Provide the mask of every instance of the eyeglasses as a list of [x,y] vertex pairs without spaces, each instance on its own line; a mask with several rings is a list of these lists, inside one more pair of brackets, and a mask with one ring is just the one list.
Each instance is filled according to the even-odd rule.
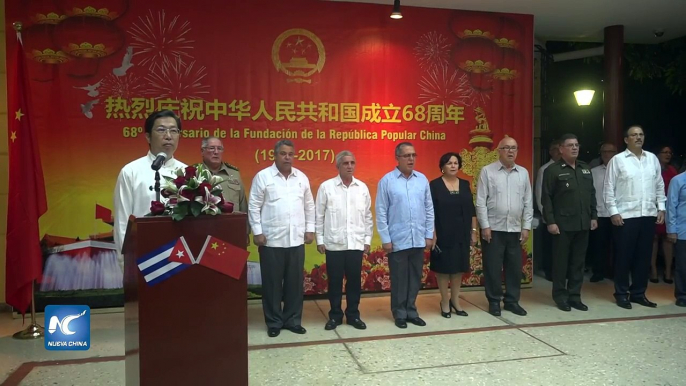
[[417,157],[417,154],[415,153],[411,153],[407,154],[403,154],[399,156],[406,159],[415,158]]
[[155,129],[156,133],[162,136],[166,134],[167,132],[172,136],[177,136],[180,134],[180,130],[177,128],[171,128],[159,127]]
[[571,148],[580,148],[580,144],[578,143],[570,143],[572,144],[567,144],[563,145],[564,147]]
[[518,147],[516,146],[502,146],[504,147],[500,147],[499,150],[507,151],[511,151],[514,152],[518,150]]
[[211,146],[202,148],[210,152],[222,152],[224,151],[224,147],[222,146]]

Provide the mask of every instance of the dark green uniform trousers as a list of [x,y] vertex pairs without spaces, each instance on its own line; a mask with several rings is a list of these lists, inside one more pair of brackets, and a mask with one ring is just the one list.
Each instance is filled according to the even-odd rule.
[[552,296],[554,300],[557,304],[569,301],[580,301],[580,293],[584,277],[584,266],[589,237],[589,231],[561,231],[559,235],[552,235],[553,239],[553,251],[552,274],[553,283]]

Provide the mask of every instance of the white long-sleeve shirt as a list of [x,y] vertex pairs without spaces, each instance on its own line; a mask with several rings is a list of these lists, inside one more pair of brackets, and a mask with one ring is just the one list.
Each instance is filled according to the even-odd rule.
[[524,229],[531,230],[533,215],[533,202],[528,171],[523,167],[515,164],[509,172],[499,160],[482,168],[477,186],[476,208],[477,218],[482,229],[489,228],[493,231],[510,232],[520,232]]
[[[130,214],[140,218],[150,212],[151,203],[156,197],[156,192],[149,189],[155,185],[155,171],[150,168],[156,157],[149,151],[147,155],[131,162],[122,168],[117,179],[114,194],[114,241],[121,258],[122,246]],[[164,184],[164,177],[176,177],[175,171],[179,168],[185,168],[187,165],[171,157],[159,170],[160,174],[160,185]],[[160,197],[162,202],[166,201],[165,197]]]
[[315,203],[315,230],[317,245],[324,245],[327,250],[335,251],[354,250],[364,250],[364,245],[370,245],[373,233],[373,223],[371,209],[371,197],[367,185],[353,177],[352,181],[349,186],[345,185],[339,175],[322,183],[319,188]]
[[596,197],[597,217],[604,218],[611,217],[605,205],[603,196],[605,176],[606,175],[607,165],[601,164],[591,169],[595,191]]
[[287,178],[278,170],[275,164],[257,173],[252,181],[248,203],[249,222],[254,235],[264,235],[267,241],[266,246],[271,247],[289,248],[304,244],[304,236],[306,232],[315,232],[315,207],[308,177],[301,171],[293,167],[291,173]]
[[556,161],[551,159],[546,163],[540,167],[537,173],[535,184],[535,189],[536,203],[540,213],[542,214],[543,212],[542,199],[541,201],[542,195],[542,191],[543,179],[544,173],[547,168]]
[[603,199],[610,216],[620,214],[623,219],[642,217],[656,217],[658,211],[664,211],[666,199],[663,179],[661,173],[661,167],[658,159],[654,154],[644,150],[640,159],[628,149],[613,157],[608,164],[605,178]]

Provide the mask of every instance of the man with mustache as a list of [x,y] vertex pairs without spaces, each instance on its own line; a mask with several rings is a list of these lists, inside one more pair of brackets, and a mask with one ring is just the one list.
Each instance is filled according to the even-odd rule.
[[292,166],[296,154],[293,142],[289,140],[281,140],[276,143],[274,150],[274,164],[258,172],[253,179],[248,200],[248,215],[254,243],[258,247],[263,291],[262,300],[264,315],[269,337],[277,337],[283,328],[297,334],[306,334],[306,329],[301,326],[303,303],[303,275],[305,254],[304,245],[312,243],[314,239],[315,221],[315,207],[308,177],[301,171]]
[[117,179],[114,194],[114,241],[119,252],[120,264],[123,268],[122,246],[128,221],[130,215],[140,217],[150,213],[151,203],[156,197],[156,191],[149,189],[155,184],[155,173],[151,168],[153,162],[158,154],[162,153],[166,154],[166,159],[159,171],[161,179],[165,177],[176,178],[175,171],[179,168],[184,168],[188,165],[176,160],[173,156],[177,148],[181,132],[181,119],[169,109],[152,113],[145,121],[145,137],[149,145],[149,150],[145,156],[129,163],[122,168]]
[[587,312],[588,308],[581,300],[580,293],[583,281],[585,257],[589,238],[589,230],[597,229],[597,207],[592,172],[586,163],[578,160],[580,146],[577,137],[572,134],[566,134],[560,138],[561,159],[549,167],[544,174],[542,201],[548,232],[553,235],[553,283],[552,296],[558,308],[563,311],[569,311],[573,308]]
[[618,154],[609,161],[606,173],[604,189],[604,200],[613,225],[613,233],[617,250],[615,265],[615,298],[618,306],[630,310],[633,302],[651,308],[658,306],[646,298],[645,293],[650,274],[652,245],[656,224],[664,223],[666,198],[660,163],[656,155],[643,149],[645,135],[641,126],[635,125],[625,131],[624,138],[627,148],[624,152]]
[[325,330],[332,330],[341,324],[344,314],[341,307],[343,278],[347,278],[346,287],[346,308],[345,313],[347,324],[357,329],[366,329],[366,325],[360,318],[359,306],[361,291],[361,275],[363,255],[369,253],[373,229],[371,206],[371,197],[367,185],[353,176],[356,165],[356,159],[351,151],[341,151],[335,158],[339,175],[322,183],[318,191],[315,204],[315,229],[318,252],[326,255],[326,262],[329,286],[328,295],[330,304],[329,319],[325,326]]
[[426,326],[425,321],[419,317],[416,305],[416,298],[420,289],[425,248],[431,250],[433,243],[434,221],[434,212],[428,179],[421,173],[414,170],[417,155],[412,144],[408,142],[402,142],[395,147],[396,167],[379,181],[375,205],[377,226],[384,250],[388,255],[391,283],[391,309],[397,328],[407,328],[407,322],[420,326]]

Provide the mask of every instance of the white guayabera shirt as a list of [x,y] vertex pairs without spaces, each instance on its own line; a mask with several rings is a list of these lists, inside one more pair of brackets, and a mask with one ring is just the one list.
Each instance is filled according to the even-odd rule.
[[[115,245],[120,255],[120,265],[123,265],[121,251],[129,216],[142,217],[150,212],[151,203],[156,197],[156,192],[149,188],[155,184],[155,171],[150,168],[156,157],[149,151],[147,155],[131,162],[122,168],[117,179],[114,194],[114,239]],[[179,168],[185,168],[187,165],[171,157],[159,170],[160,174],[160,186],[164,184],[164,177],[176,178],[175,170]]]
[[315,204],[315,225],[317,245],[325,245],[326,249],[333,251],[356,250],[363,250],[365,244],[370,246],[373,230],[373,223],[371,209],[371,198],[367,185],[357,179],[353,178],[349,186],[345,186],[339,175],[322,183],[318,191]]

